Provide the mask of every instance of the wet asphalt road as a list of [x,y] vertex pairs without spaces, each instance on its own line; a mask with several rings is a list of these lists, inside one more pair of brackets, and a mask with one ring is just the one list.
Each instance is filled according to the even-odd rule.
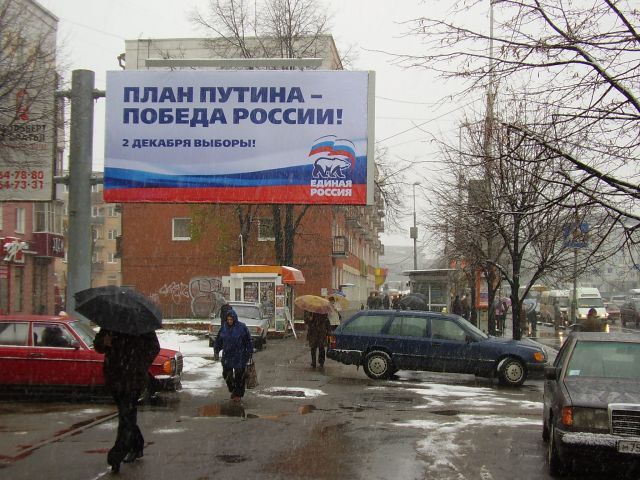
[[[120,479],[337,479],[341,478],[362,479],[546,479],[545,445],[541,440],[542,380],[530,380],[520,389],[500,388],[495,381],[464,375],[442,375],[419,372],[399,372],[399,378],[383,382],[368,379],[361,370],[329,361],[323,371],[311,369],[304,339],[270,339],[267,349],[256,354],[260,385],[246,395],[242,406],[231,404],[219,376],[219,364],[209,363],[184,376],[184,391],[162,394],[159,401],[141,408],[138,420],[147,441],[144,458],[121,469]],[[80,403],[0,401],[0,479],[96,479],[113,477],[106,463],[106,453],[115,438],[114,406],[105,402]],[[561,340],[540,328],[540,340],[548,344],[559,344]]]

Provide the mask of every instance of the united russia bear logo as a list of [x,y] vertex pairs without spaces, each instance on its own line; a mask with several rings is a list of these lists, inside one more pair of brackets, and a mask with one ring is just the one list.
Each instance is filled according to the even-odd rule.
[[338,179],[343,180],[347,178],[350,171],[352,171],[356,160],[354,144],[350,141],[345,139],[339,139],[334,135],[329,135],[317,139],[311,148],[309,156],[315,158],[313,165],[312,178],[317,179]]

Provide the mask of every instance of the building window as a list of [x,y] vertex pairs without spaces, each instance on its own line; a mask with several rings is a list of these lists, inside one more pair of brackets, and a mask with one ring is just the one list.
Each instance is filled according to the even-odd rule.
[[18,233],[24,233],[25,231],[25,209],[23,208],[18,207],[15,211],[16,217],[16,221],[15,232]]
[[117,205],[108,205],[107,208],[107,213],[109,217],[116,217],[118,216],[118,212],[116,206]]
[[117,231],[117,230],[110,229],[108,232],[108,239],[111,240],[116,240],[117,236],[118,236]]
[[92,263],[98,263],[100,261],[99,258],[99,253],[94,251],[92,255]]
[[117,260],[115,252],[109,252],[107,262],[112,264],[117,263],[118,259]]
[[93,225],[92,232],[92,238],[94,241],[102,238],[102,229],[98,227],[94,226]]
[[97,217],[102,217],[103,215],[103,207],[101,206],[92,206],[92,217],[96,218]]
[[99,193],[101,190],[101,184],[92,184],[91,187],[91,192],[95,193]]
[[273,224],[273,218],[261,218],[258,222],[258,241],[274,241],[275,239]]
[[34,232],[47,232],[59,234],[63,234],[63,227],[64,205],[60,202],[53,202],[49,203],[34,203],[34,218],[33,222],[34,226]]
[[191,240],[191,218],[172,218],[172,240],[181,241],[186,241]]

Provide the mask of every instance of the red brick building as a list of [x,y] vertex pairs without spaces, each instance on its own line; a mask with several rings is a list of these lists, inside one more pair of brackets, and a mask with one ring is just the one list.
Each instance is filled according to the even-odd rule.
[[[229,274],[229,266],[241,264],[243,255],[245,264],[276,265],[273,238],[268,231],[272,216],[270,205],[263,206],[258,209],[243,252],[240,243],[240,226],[234,205],[144,204],[122,204],[122,232],[119,249],[121,260],[123,284],[132,286],[157,300],[166,318],[180,318],[193,316],[192,301],[204,288],[216,293],[222,291],[221,278]],[[308,209],[296,231],[293,267],[303,271],[306,283],[296,286],[296,295],[330,293],[344,285],[343,289],[354,308],[365,302],[369,291],[375,289],[375,268],[383,248],[377,236],[384,228],[381,218],[382,203],[377,206],[357,207],[313,206]],[[297,206],[296,213],[303,207]]]

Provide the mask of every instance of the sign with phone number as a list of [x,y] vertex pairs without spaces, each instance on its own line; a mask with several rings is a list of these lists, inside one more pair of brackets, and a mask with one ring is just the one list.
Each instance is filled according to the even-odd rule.
[[40,169],[33,170],[21,169],[5,169],[0,171],[0,190],[7,191],[23,192],[26,191],[41,192],[45,190],[45,172]]

